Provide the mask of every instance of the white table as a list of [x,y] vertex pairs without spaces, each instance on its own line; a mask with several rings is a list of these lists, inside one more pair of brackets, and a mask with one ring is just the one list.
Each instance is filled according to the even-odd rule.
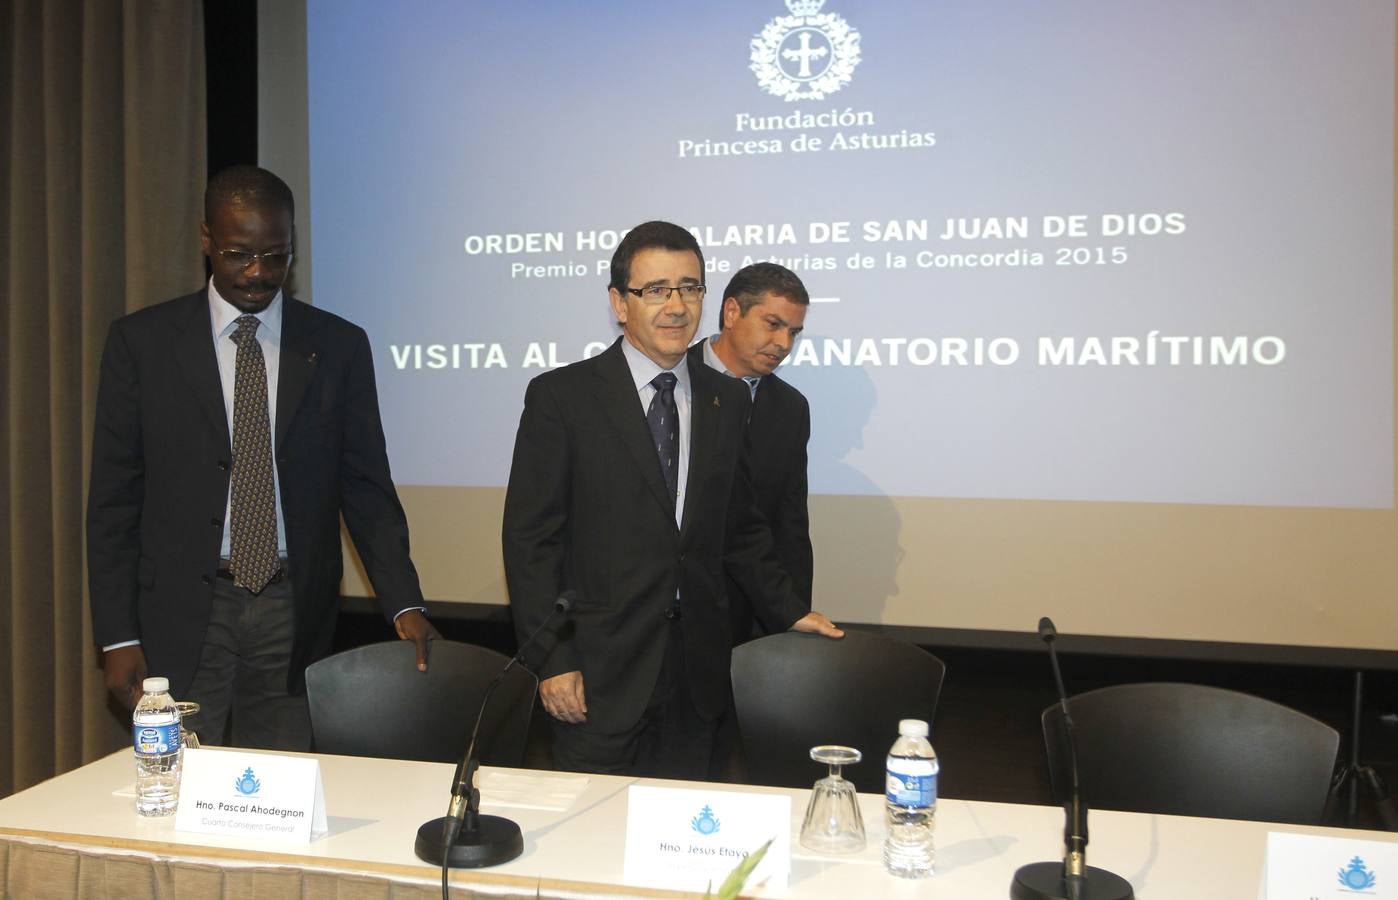
[[[112,896],[93,887],[125,866],[160,868],[177,895],[195,896],[195,877],[227,877],[249,867],[271,870],[262,881],[275,886],[274,874],[305,876],[320,884],[339,878],[359,879],[367,896],[431,896],[439,882],[437,870],[418,861],[412,850],[420,824],[445,813],[453,770],[449,765],[320,755],[330,833],[305,844],[175,833],[173,817],[146,819],[135,815],[132,799],[112,794],[135,778],[130,750],[122,751],[0,801],[0,888],[34,876],[35,854],[47,854],[40,862],[84,867],[71,880],[82,887],[51,894]],[[1024,863],[1058,858],[1063,820],[1060,808],[942,799],[938,806],[936,877],[921,881],[898,880],[882,872],[879,848],[884,836],[880,796],[861,795],[869,848],[849,858],[823,857],[801,849],[795,840],[809,792],[753,787],[746,790],[790,794],[793,813],[793,865],[787,891],[756,891],[752,896],[856,898],[1005,898],[1015,869]],[[1091,814],[1090,862],[1125,877],[1143,900],[1198,898],[1249,900],[1257,896],[1268,830],[1355,836],[1354,831],[1097,811]],[[624,886],[623,871],[627,785],[640,783],[733,790],[728,786],[589,776],[587,787],[568,811],[556,812],[493,805],[486,791],[481,811],[507,816],[520,824],[526,841],[523,856],[497,868],[453,873],[453,891],[465,896],[672,896],[670,892]],[[65,868],[58,877],[45,876],[45,884],[70,878]],[[1364,839],[1392,839],[1388,834],[1364,832]],[[265,896],[276,896],[285,887],[268,887]]]

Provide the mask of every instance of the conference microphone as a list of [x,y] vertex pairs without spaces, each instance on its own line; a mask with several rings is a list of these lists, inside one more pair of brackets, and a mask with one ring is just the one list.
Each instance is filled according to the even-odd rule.
[[523,837],[518,825],[509,819],[479,813],[479,791],[473,787],[474,774],[479,767],[476,751],[478,737],[485,711],[494,692],[514,665],[521,662],[540,634],[560,615],[566,616],[581,599],[580,592],[568,590],[558,597],[548,615],[529,635],[514,655],[488,685],[482,699],[466,751],[457,766],[447,815],[424,823],[419,829],[414,848],[417,856],[426,862],[443,865],[444,896],[447,868],[476,868],[498,865],[518,857],[523,851]]
[[1088,830],[1087,825],[1088,807],[1081,795],[1074,726],[1054,642],[1058,635],[1051,618],[1044,617],[1039,620],[1038,633],[1048,648],[1066,735],[1071,781],[1070,795],[1065,801],[1064,856],[1063,861],[1031,863],[1021,867],[1015,873],[1010,892],[1011,900],[1132,900],[1134,895],[1129,882],[1114,873],[1087,865]]

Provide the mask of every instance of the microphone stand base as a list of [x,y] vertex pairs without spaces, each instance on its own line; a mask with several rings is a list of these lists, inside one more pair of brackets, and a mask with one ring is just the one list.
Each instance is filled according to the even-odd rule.
[[463,828],[449,847],[444,846],[449,817],[441,817],[425,823],[419,828],[414,848],[415,854],[425,862],[440,866],[445,856],[447,866],[451,868],[479,868],[499,865],[514,859],[522,854],[524,846],[521,830],[512,820],[492,815],[477,815],[477,828],[469,832]]
[[1033,863],[1023,866],[1016,871],[1010,890],[1010,900],[1133,900],[1133,891],[1128,881],[1115,874],[1092,866],[1087,867],[1081,882],[1079,891],[1069,892],[1064,875],[1064,866],[1062,861]]

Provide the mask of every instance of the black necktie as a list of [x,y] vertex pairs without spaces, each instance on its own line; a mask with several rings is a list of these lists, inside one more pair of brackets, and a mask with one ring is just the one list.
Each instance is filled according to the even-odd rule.
[[648,408],[646,417],[656,449],[672,505],[676,502],[678,488],[679,418],[674,393],[677,377],[671,372],[662,372],[650,382],[655,391]]
[[275,492],[272,465],[266,370],[263,353],[255,335],[260,322],[254,315],[243,315],[237,319],[237,329],[230,337],[237,346],[235,366],[233,453],[229,568],[235,584],[259,594],[280,567],[275,512]]

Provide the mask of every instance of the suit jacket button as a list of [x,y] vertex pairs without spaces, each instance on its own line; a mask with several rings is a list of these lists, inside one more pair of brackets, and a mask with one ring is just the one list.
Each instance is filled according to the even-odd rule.
[[211,525],[215,527],[221,527],[222,523],[221,519],[215,517],[211,519]]
[[212,585],[212,579],[207,575],[201,575],[200,578],[201,582],[205,585]]
[[228,471],[229,467],[228,461],[224,460],[220,460],[216,463],[220,471]]

